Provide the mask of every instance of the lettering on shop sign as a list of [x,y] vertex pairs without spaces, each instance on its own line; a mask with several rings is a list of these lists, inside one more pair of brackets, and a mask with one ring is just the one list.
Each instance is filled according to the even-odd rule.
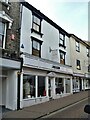
[[61,68],[57,66],[52,66],[52,68],[59,69]]

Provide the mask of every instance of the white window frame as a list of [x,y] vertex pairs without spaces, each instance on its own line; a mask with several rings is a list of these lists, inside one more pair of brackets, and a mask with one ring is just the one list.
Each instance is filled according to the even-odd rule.
[[[4,35],[2,47],[0,47],[0,48],[5,49],[6,36],[6,25],[7,27],[6,23],[4,23],[5,25],[4,32],[3,37]],[[2,22],[1,21],[1,23],[2,23]]]
[[76,41],[76,51],[80,52],[80,43]]

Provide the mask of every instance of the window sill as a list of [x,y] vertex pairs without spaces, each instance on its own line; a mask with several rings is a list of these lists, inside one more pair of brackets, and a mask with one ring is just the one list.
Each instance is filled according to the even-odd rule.
[[31,31],[31,33],[34,32],[38,34],[42,37],[43,35],[43,33],[37,31],[32,28]]
[[80,50],[75,50],[78,52],[80,52]]
[[77,68],[77,70],[81,70],[81,68]]
[[63,47],[65,50],[66,46],[59,43],[59,48],[60,46]]

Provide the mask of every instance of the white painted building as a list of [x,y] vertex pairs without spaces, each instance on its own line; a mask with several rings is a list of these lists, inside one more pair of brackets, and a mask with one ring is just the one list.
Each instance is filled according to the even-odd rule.
[[69,34],[55,23],[46,16],[39,11],[28,3],[26,2],[22,2],[21,5],[21,19],[20,48],[21,56],[23,59],[23,66],[21,75],[20,94],[20,108],[47,101],[50,99],[55,99],[70,94],[72,94],[72,75],[73,73],[72,68],[70,65],[70,49],[69,44],[70,46]]

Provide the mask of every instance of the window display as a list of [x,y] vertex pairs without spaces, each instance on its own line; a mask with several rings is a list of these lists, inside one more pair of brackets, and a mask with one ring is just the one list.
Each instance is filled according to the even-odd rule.
[[55,80],[56,90],[56,94],[60,94],[63,93],[64,90],[62,78],[56,78]]
[[28,75],[24,75],[23,78],[23,98],[31,98],[35,97],[35,76]]
[[42,96],[46,96],[45,83],[45,77],[42,76],[38,76],[38,97]]

